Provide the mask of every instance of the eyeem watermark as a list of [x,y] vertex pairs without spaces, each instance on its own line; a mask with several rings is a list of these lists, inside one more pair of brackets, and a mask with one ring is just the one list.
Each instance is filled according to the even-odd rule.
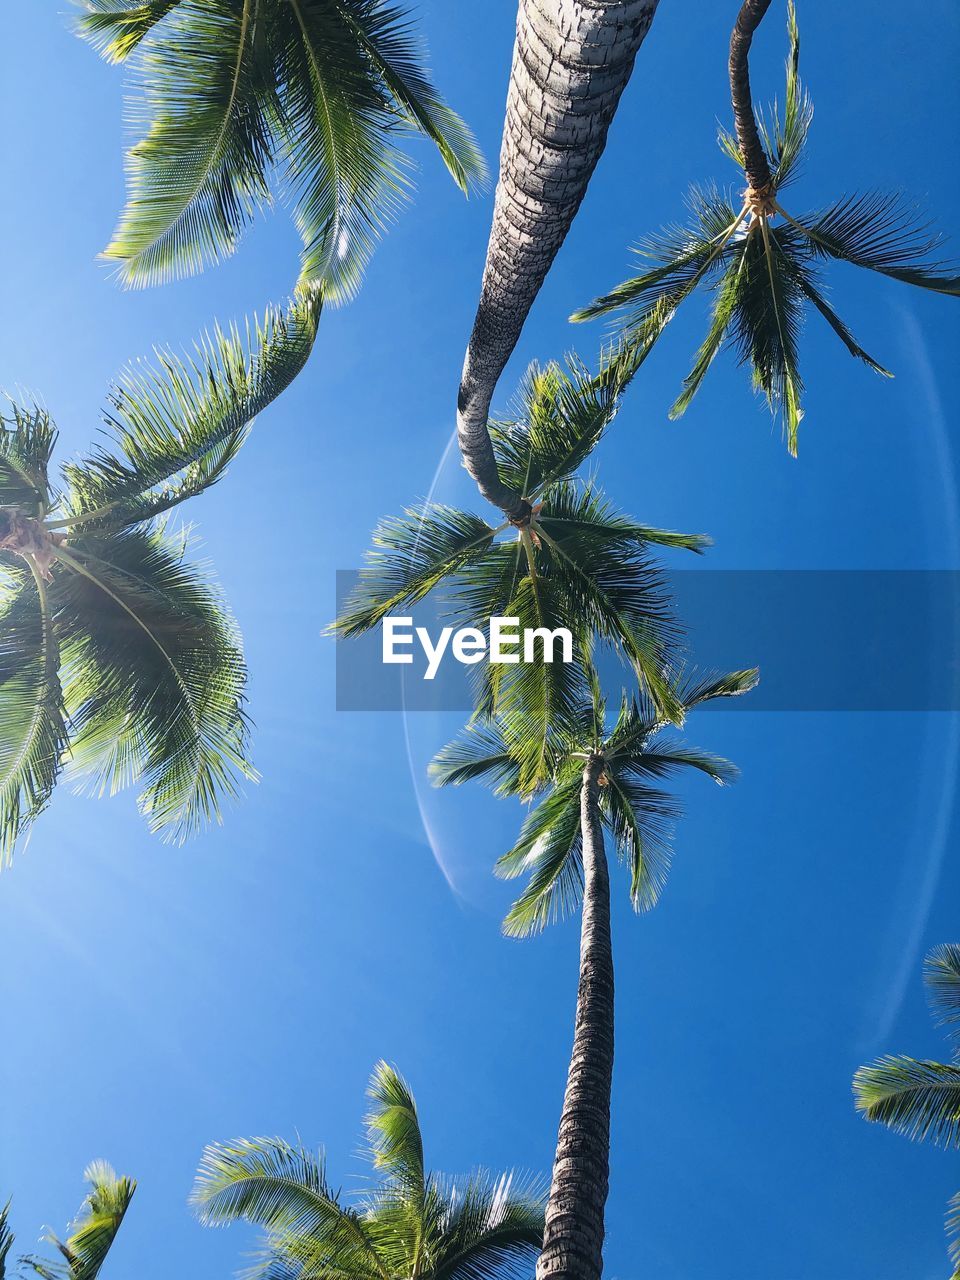
[[494,665],[506,665],[561,662],[568,664],[573,662],[573,637],[568,628],[520,628],[520,619],[515,617],[492,617],[487,631],[473,627],[454,628],[446,625],[434,637],[426,626],[414,626],[414,618],[387,616],[382,623],[382,662],[387,665],[413,665],[413,649],[418,643],[427,661],[422,679],[433,681],[447,652],[459,663],[468,667],[484,661]]

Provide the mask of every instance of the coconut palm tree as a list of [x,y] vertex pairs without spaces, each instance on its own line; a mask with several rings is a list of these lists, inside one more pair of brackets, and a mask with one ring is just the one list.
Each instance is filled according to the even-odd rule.
[[260,1138],[210,1146],[204,1152],[191,1202],[206,1225],[222,1225],[241,1220],[253,1223],[267,1232],[261,1263],[249,1274],[268,1280],[312,1280],[321,1276],[347,1280],[512,1280],[526,1276],[543,1238],[543,1192],[534,1181],[510,1173],[493,1177],[479,1170],[467,1177],[452,1177],[426,1172],[421,1128],[415,1100],[405,1081],[384,1061],[376,1065],[368,1091],[372,1109],[366,1119],[369,1158],[377,1179],[351,1204],[329,1184],[323,1156],[277,1139]]
[[[664,583],[647,550],[652,543],[702,552],[708,539],[651,528],[618,513],[595,484],[573,480],[616,412],[630,375],[619,351],[606,352],[595,376],[572,357],[565,370],[555,363],[531,367],[520,390],[513,419],[491,426],[498,471],[523,498],[529,513],[495,527],[476,514],[429,502],[381,523],[356,585],[332,631],[343,638],[363,633],[435,592],[458,625],[489,627],[491,617],[517,618],[521,629],[565,627],[582,637],[594,632],[617,647],[666,715],[679,721],[683,713],[665,673],[676,634]],[[545,780],[551,730],[567,721],[578,705],[583,677],[578,663],[540,661],[475,667],[479,713],[500,715],[513,734],[525,792]]]
[[[853,1084],[857,1109],[870,1121],[881,1123],[910,1138],[932,1141],[947,1148],[960,1148],[960,1052],[955,1052],[953,1061],[948,1064],[902,1056],[888,1056],[858,1070]],[[924,976],[931,1004],[939,1024],[946,1026],[954,1040],[960,1035],[960,945],[948,944],[934,949],[926,958]],[[960,1196],[959,1192],[951,1202],[948,1231],[952,1239],[950,1254],[953,1265],[952,1280],[960,1280]]]
[[746,190],[735,198],[715,187],[691,189],[692,221],[641,241],[636,253],[646,262],[644,269],[572,316],[575,322],[618,313],[636,348],[633,359],[639,360],[653,347],[680,305],[701,286],[713,292],[710,327],[669,416],[681,417],[699,389],[717,353],[729,345],[752,371],[754,387],[763,393],[773,413],[782,415],[788,450],[796,455],[803,385],[799,367],[799,344],[804,311],[810,305],[822,316],[851,354],[887,377],[890,373],[862,348],[826,297],[821,266],[842,261],[930,291],[960,295],[960,279],[956,267],[934,260],[941,242],[919,221],[916,209],[898,194],[870,192],[842,196],[818,211],[794,215],[782,204],[782,193],[796,176],[804,158],[813,107],[799,80],[799,37],[793,1],[788,4],[789,51],[784,111],[754,117],[746,59],[753,34],[771,0],[746,0],[731,39],[730,78],[736,131],[720,133],[720,147],[746,175]]
[[[96,1280],[119,1231],[136,1189],[137,1183],[128,1177],[118,1177],[110,1165],[102,1161],[95,1161],[85,1170],[84,1177],[91,1187],[77,1218],[70,1228],[66,1240],[61,1240],[51,1231],[44,1237],[61,1255],[54,1263],[31,1255],[21,1260],[28,1269],[45,1280]],[[0,1280],[4,1277],[3,1264],[5,1255],[0,1241]],[[6,1252],[10,1247],[13,1238],[7,1234]]]
[[131,114],[140,138],[127,156],[129,199],[104,257],[118,262],[124,283],[140,287],[194,272],[234,252],[243,229],[279,188],[290,193],[294,219],[303,241],[301,284],[322,287],[328,300],[341,301],[355,294],[379,233],[395,215],[410,189],[409,162],[397,144],[403,133],[420,133],[432,140],[457,184],[465,191],[484,178],[484,164],[469,129],[443,101],[427,77],[409,16],[399,6],[374,0],[77,0],[83,10],[78,29],[113,63],[132,59],[136,89]]
[[[539,1280],[561,1275],[572,1280],[600,1280],[605,1204],[608,1189],[611,1087],[614,1055],[614,968],[610,921],[610,884],[604,830],[629,874],[631,903],[638,912],[655,906],[668,870],[670,826],[678,812],[676,800],[653,784],[687,768],[697,769],[723,785],[736,775],[729,762],[672,739],[656,706],[641,693],[624,699],[611,725],[595,672],[587,668],[589,696],[581,702],[572,731],[559,730],[551,740],[551,777],[546,793],[524,821],[518,842],[497,864],[498,874],[508,877],[528,876],[527,885],[503,922],[506,934],[525,938],[581,907],[580,969],[574,1038],[546,1216],[544,1247],[536,1271]],[[436,785],[460,784],[471,779],[487,780],[501,796],[519,793],[520,773],[511,735],[494,723],[476,723],[439,754],[430,768]],[[756,670],[682,683],[677,694],[685,712],[711,699],[738,695],[754,687]]]
[[524,322],[586,193],[587,186],[606,144],[608,130],[657,7],[657,0],[564,0],[546,5],[537,0],[519,0],[515,47],[508,90],[498,186],[478,308],[464,362],[458,397],[457,431],[464,462],[485,497],[514,519],[529,515],[520,492],[498,472],[496,454],[486,426],[497,382],[520,336]]
[[248,759],[248,724],[244,709],[245,669],[240,638],[220,592],[186,556],[190,538],[167,524],[169,512],[218,481],[244,441],[252,421],[302,369],[315,338],[319,306],[315,300],[303,299],[241,332],[216,330],[199,344],[193,358],[160,353],[157,367],[136,366],[111,390],[106,420],[115,441],[63,466],[61,486],[54,488],[49,473],[57,432],[44,409],[13,404],[0,421],[0,863],[9,860],[18,838],[47,804],[65,764],[101,794],[134,782],[141,784],[139,803],[152,829],[181,840],[211,818],[219,819],[221,799],[236,792],[240,777],[255,777]]

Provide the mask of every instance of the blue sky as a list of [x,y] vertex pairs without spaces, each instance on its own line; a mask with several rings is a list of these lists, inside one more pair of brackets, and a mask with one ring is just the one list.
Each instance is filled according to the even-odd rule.
[[[432,1166],[549,1169],[571,1035],[578,937],[574,921],[526,944],[502,940],[497,928],[510,894],[488,871],[515,831],[518,811],[473,792],[430,793],[424,763],[455,726],[447,718],[335,713],[333,645],[320,634],[333,609],[336,570],[356,566],[377,518],[426,493],[474,501],[448,446],[458,372],[475,305],[491,198],[464,203],[424,145],[418,198],[378,252],[359,301],[324,318],[314,359],[296,386],[261,420],[226,483],[189,509],[245,632],[261,783],[222,828],[178,851],[148,838],[129,795],[100,803],[60,793],[12,870],[0,876],[0,1197],[13,1193],[20,1245],[30,1248],[43,1222],[61,1229],[80,1201],[82,1166],[101,1155],[141,1181],[108,1274],[203,1280],[232,1273],[251,1237],[197,1227],[184,1204],[205,1141],[274,1133],[326,1145],[334,1178],[353,1186],[365,1081],[377,1057],[394,1060],[418,1093]],[[708,1266],[713,1280],[935,1280],[947,1273],[942,1214],[960,1179],[954,1158],[866,1125],[853,1112],[849,1080],[858,1064],[888,1050],[932,1057],[946,1050],[922,1003],[922,952],[957,935],[956,720],[950,715],[737,713],[691,723],[690,737],[738,761],[744,776],[732,790],[690,785],[671,880],[656,912],[635,919],[622,877],[614,880],[619,1026],[606,1275],[683,1280]],[[952,412],[959,389],[956,303],[847,271],[833,279],[843,315],[897,380],[877,380],[812,321],[806,336],[807,411],[798,462],[790,460],[741,371],[721,358],[682,424],[665,420],[704,317],[679,316],[636,383],[597,460],[610,495],[645,522],[711,533],[716,568],[960,568]],[[232,262],[191,282],[125,295],[96,261],[121,200],[121,79],[68,33],[63,3],[4,6],[2,108],[6,185],[0,209],[0,383],[39,394],[61,427],[61,457],[89,443],[110,377],[156,343],[185,344],[211,319],[239,317],[283,296],[296,275],[295,238],[282,210],[256,227]],[[500,393],[504,402],[528,359],[596,351],[602,331],[567,326],[569,311],[624,275],[629,242],[679,214],[689,180],[736,177],[714,147],[715,119],[726,116],[725,45],[734,7],[664,0],[579,219],[536,306]],[[960,16],[952,2],[826,6],[800,0],[804,72],[817,106],[810,163],[793,200],[814,206],[851,187],[900,187],[923,198],[945,226],[960,230],[955,145]],[[427,2],[419,8],[437,78],[496,160],[515,6]],[[780,90],[784,35],[777,3],[755,48],[757,96]]]

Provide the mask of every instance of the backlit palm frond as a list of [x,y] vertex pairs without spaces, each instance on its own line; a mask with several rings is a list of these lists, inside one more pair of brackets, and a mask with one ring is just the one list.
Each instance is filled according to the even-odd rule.
[[505,616],[516,618],[519,635],[538,633],[546,637],[563,627],[571,631],[572,661],[564,661],[558,645],[549,660],[547,639],[533,653],[534,660],[492,667],[492,714],[498,719],[504,740],[517,765],[517,787],[520,794],[529,797],[547,781],[553,769],[555,740],[574,724],[585,693],[582,667],[577,659],[576,646],[580,631],[577,621],[567,610],[567,593],[557,574],[530,573],[523,578],[516,593],[507,606]]
[[672,824],[679,815],[679,806],[671,797],[628,776],[623,769],[608,772],[606,784],[602,788],[601,810],[619,856],[629,866],[631,878],[630,897],[635,910],[644,911],[655,906],[668,875],[671,853]]
[[123,1221],[136,1189],[136,1181],[127,1177],[119,1177],[106,1162],[96,1161],[85,1170],[84,1178],[90,1185],[90,1190],[79,1215],[64,1242],[56,1242],[69,1262],[69,1280],[96,1280]]
[[59,649],[50,590],[41,575],[15,569],[10,571],[12,587],[0,611],[0,867],[9,863],[18,840],[48,803],[59,776],[61,758],[68,741],[59,676]]
[[213,1227],[243,1220],[259,1226],[279,1237],[286,1257],[297,1257],[295,1250],[321,1251],[347,1276],[383,1275],[363,1216],[341,1203],[327,1182],[322,1158],[300,1146],[294,1147],[280,1139],[259,1138],[205,1147],[190,1201],[202,1222]]
[[442,1179],[438,1188],[442,1215],[435,1234],[430,1259],[430,1280],[527,1280],[543,1239],[545,1188],[538,1179],[526,1178],[512,1172],[496,1177],[479,1170],[468,1178]]
[[749,692],[757,686],[760,675],[758,667],[720,674],[691,671],[682,676],[678,684],[679,694],[685,708],[689,710],[706,702],[720,698],[737,697]]
[[341,15],[370,61],[391,97],[394,110],[411,125],[434,142],[449,172],[464,193],[485,184],[487,177],[486,165],[472,132],[460,117],[443,100],[424,72],[424,52],[421,41],[413,34],[410,21],[400,8],[377,0],[353,0],[341,7]]
[[932,1141],[947,1147],[960,1147],[960,1065],[948,1065],[901,1056],[888,1056],[869,1066],[860,1068],[853,1079],[857,1107],[868,1120],[878,1122],[910,1138]]
[[950,1200],[949,1212],[947,1223],[947,1231],[950,1242],[949,1247],[949,1255],[953,1266],[953,1270],[950,1280],[960,1280],[960,1192]]
[[928,955],[925,962],[924,977],[930,1001],[941,1025],[947,1028],[950,1035],[954,1037],[960,1036],[960,944],[947,944],[936,948]]
[[409,508],[402,517],[384,519],[373,533],[373,545],[342,613],[330,629],[340,637],[362,634],[397,609],[419,602],[444,580],[456,574],[491,545],[495,530],[480,517],[440,504],[425,504],[420,508]]
[[209,487],[223,475],[256,417],[291,384],[306,363],[316,336],[320,307],[318,299],[301,298],[291,303],[285,312],[275,307],[240,328],[216,329],[201,338],[192,357],[159,352],[156,367],[131,366],[111,393],[106,420],[116,439],[117,453],[98,447],[90,457],[64,467],[71,524],[115,529],[151,518]]
[[255,211],[269,201],[268,176],[274,160],[269,121],[276,92],[270,67],[264,66],[257,35],[258,22],[263,22],[264,0],[184,0],[169,12],[161,28],[146,36],[136,58],[137,96],[131,108],[131,119],[141,138],[127,155],[128,201],[104,257],[118,262],[121,279],[128,285],[144,286],[195,273],[232,252]]
[[10,402],[7,412],[0,415],[0,507],[13,507],[32,517],[42,515],[53,499],[48,476],[50,459],[58,435],[47,413],[36,407],[24,407]]
[[512,906],[504,922],[504,932],[509,936],[525,936],[540,931],[552,922],[564,918],[577,910],[580,904],[583,887],[580,814],[581,770],[577,770],[561,780],[526,817],[516,845],[498,861],[496,868],[497,874],[506,878],[528,875],[529,879],[520,897]]
[[77,31],[109,62],[116,63],[124,61],[151,31],[182,0],[140,0],[139,4],[130,0],[73,0],[84,11],[76,20]]
[[790,455],[796,455],[799,424],[802,417],[801,399],[803,386],[799,371],[799,340],[803,322],[804,296],[789,261],[797,237],[787,229],[770,227],[766,220],[760,220],[744,246],[743,268],[739,276],[739,295],[734,322],[734,331],[741,362],[751,367],[755,387],[763,393],[772,412],[782,415],[787,445]]
[[8,1280],[8,1258],[14,1242],[14,1236],[9,1224],[10,1200],[0,1208],[0,1280]]
[[951,295],[960,295],[960,277],[956,265],[932,259],[943,243],[940,237],[930,235],[927,228],[920,223],[916,208],[910,206],[901,194],[874,191],[842,197],[820,213],[798,218],[787,217],[794,230],[803,235],[817,256],[831,258],[874,271],[911,285]]
[[408,1085],[391,1065],[381,1061],[375,1067],[367,1091],[372,1104],[365,1121],[374,1168],[385,1172],[405,1196],[422,1205],[425,1193],[425,1178],[423,1144],[415,1101]]
[[294,217],[304,245],[301,280],[304,286],[322,286],[325,296],[336,304],[354,297],[380,234],[394,218],[410,192],[409,161],[395,142],[397,118],[388,93],[369,69],[369,64],[339,6],[322,7],[298,0],[277,7],[273,19],[276,36],[277,74],[285,88],[282,119],[281,152],[294,202]]
[[452,741],[438,752],[430,764],[430,776],[435,786],[459,785],[468,781],[478,780],[486,782],[497,795],[515,795],[519,787],[519,769],[516,759],[510,751],[496,722],[475,720]]
[[546,548],[556,563],[556,577],[565,597],[557,616],[576,620],[580,631],[609,642],[620,651],[667,718],[681,724],[684,713],[670,684],[667,671],[671,655],[680,637],[663,574],[650,559],[629,521],[617,528],[615,514],[606,499],[596,490],[569,484],[552,488],[538,520]]
[[571,320],[577,323],[620,312],[624,315],[624,331],[632,340],[641,339],[647,350],[655,342],[679,305],[710,272],[722,268],[730,252],[731,241],[744,217],[723,194],[713,188],[691,188],[690,200],[694,217],[690,225],[670,227],[640,242],[634,251],[635,255],[654,264],[650,269],[632,277],[572,315]]
[[598,372],[594,375],[574,356],[568,357],[565,369],[554,361],[543,367],[533,364],[528,369],[516,401],[516,420],[490,426],[501,479],[530,500],[549,486],[572,476],[588,457],[617,413],[622,395],[632,375],[623,358],[623,344],[602,352]]
[[248,727],[244,709],[245,666],[236,630],[221,597],[183,557],[184,545],[156,531],[132,531],[122,535],[80,534],[58,553],[70,573],[59,576],[55,585],[66,675],[65,695],[72,722],[72,769],[91,778],[94,790],[111,792],[133,781],[141,784],[140,806],[153,830],[179,842],[210,821],[220,821],[222,799],[237,796],[241,779],[257,777],[248,761]]

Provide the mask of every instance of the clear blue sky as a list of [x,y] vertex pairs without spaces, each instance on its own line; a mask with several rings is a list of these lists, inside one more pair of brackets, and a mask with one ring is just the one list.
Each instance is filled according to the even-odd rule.
[[[365,1080],[378,1056],[394,1060],[416,1088],[432,1166],[549,1169],[571,1035],[578,938],[574,922],[526,944],[502,940],[497,927],[510,893],[488,870],[515,830],[516,812],[476,792],[427,793],[421,770],[452,726],[429,718],[402,717],[334,713],[334,646],[320,635],[333,610],[335,569],[356,566],[376,519],[428,491],[450,437],[456,381],[475,304],[491,199],[464,203],[424,146],[419,198],[379,251],[359,302],[324,319],[315,357],[297,385],[261,422],[225,484],[190,508],[245,633],[261,783],[221,829],[179,851],[148,838],[129,795],[100,803],[60,793],[12,870],[0,877],[0,1198],[12,1192],[21,1246],[30,1248],[43,1222],[61,1229],[79,1202],[83,1164],[102,1155],[141,1184],[106,1277],[203,1280],[232,1273],[251,1237],[197,1227],[184,1204],[204,1142],[276,1133],[327,1145],[334,1177],[353,1185]],[[744,778],[730,791],[691,785],[671,880],[657,912],[635,919],[615,880],[619,1024],[607,1262],[609,1280],[903,1280],[945,1276],[944,1208],[960,1181],[955,1158],[864,1124],[853,1112],[849,1079],[859,1063],[888,1050],[933,1057],[945,1049],[924,1008],[919,967],[926,947],[958,937],[955,790],[959,727],[950,715],[739,714],[707,716],[690,735],[740,762]],[[679,317],[639,379],[599,458],[615,500],[645,521],[712,533],[717,568],[958,567],[955,441],[960,316],[955,302],[847,271],[834,279],[842,310],[866,345],[898,374],[889,384],[856,365],[817,323],[805,336],[808,396],[799,463],[790,460],[739,370],[722,358],[682,424],[665,420],[703,316]],[[62,1],[3,6],[0,384],[40,394],[61,427],[61,457],[89,444],[107,383],[127,360],[280,298],[295,278],[295,239],[282,210],[256,228],[232,262],[191,282],[124,295],[95,261],[121,200],[121,79],[68,33]],[[726,117],[725,44],[735,6],[663,0],[584,207],[531,318],[501,398],[529,358],[596,350],[600,331],[567,326],[569,311],[624,274],[629,241],[678,214],[689,179],[734,176],[714,147],[715,118]],[[794,199],[814,205],[852,187],[903,186],[960,233],[956,144],[960,15],[952,2],[826,5],[800,0],[805,75],[817,102],[811,162]],[[469,119],[495,162],[512,40],[513,0],[478,5],[427,0],[420,8],[438,82]],[[756,47],[758,92],[780,90],[784,39],[779,0]],[[464,479],[448,464],[438,492],[470,497]]]

